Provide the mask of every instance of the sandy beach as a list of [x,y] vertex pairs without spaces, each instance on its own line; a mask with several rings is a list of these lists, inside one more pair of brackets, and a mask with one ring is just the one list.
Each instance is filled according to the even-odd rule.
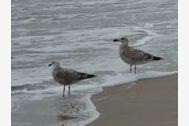
[[[151,79],[145,79],[134,82],[106,88],[100,93],[92,96],[92,101],[100,115],[95,121],[87,125],[92,126],[177,126],[178,108],[178,91],[177,93],[178,85],[177,86],[178,74],[173,75]],[[48,97],[41,99],[32,100],[28,97],[25,101],[16,108],[15,107],[16,111],[12,108],[12,126],[27,125],[38,126],[36,125],[44,126],[51,125],[55,126],[66,125],[64,126],[71,125],[75,122],[80,123],[78,122],[82,120],[86,121],[91,110],[87,111],[85,109],[87,105],[81,98],[83,97],[79,94],[75,94],[70,97],[61,98],[63,97],[61,95]],[[84,113],[82,111],[86,111]]]
[[101,114],[99,118],[90,124],[88,126],[177,126],[178,124],[178,74],[168,76],[151,79],[140,80],[134,83],[131,83],[128,87],[128,84],[112,87],[105,88],[103,92],[100,93],[93,96],[92,99],[97,109]]
[[[174,74],[178,69],[178,0],[172,0],[78,0],[80,1],[72,0],[28,0],[12,0],[11,3],[11,100],[11,126],[83,126],[87,125],[92,126],[157,126],[172,126],[177,124],[177,74],[166,77],[159,77]],[[143,63],[137,66],[137,74],[130,74],[130,65],[124,62],[120,57],[119,45],[120,47],[122,42],[114,42],[113,40],[117,39],[127,37],[129,41],[128,46],[145,52],[164,59],[156,62],[143,62],[143,56],[138,59]],[[65,97],[62,97],[63,91],[63,86],[55,81],[52,75],[52,68],[48,66],[52,61],[61,63],[62,68],[72,69],[79,72],[96,75],[96,77],[83,80],[79,77],[81,81],[74,81],[71,87],[71,96],[68,95],[68,85],[66,89]],[[131,57],[141,51],[132,51]],[[149,78],[158,77],[155,79],[149,79]],[[71,78],[70,73],[68,78]]]

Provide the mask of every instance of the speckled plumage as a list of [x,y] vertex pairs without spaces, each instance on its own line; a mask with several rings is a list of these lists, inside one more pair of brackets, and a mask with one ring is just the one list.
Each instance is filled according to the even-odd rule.
[[75,71],[76,70],[66,68],[62,68],[60,65],[60,63],[56,62],[52,62],[52,63],[48,65],[50,66],[52,65],[54,67],[52,71],[52,75],[55,81],[62,85],[64,85],[63,94],[64,97],[65,87],[67,84],[69,87],[69,95],[70,93],[70,85],[84,79],[95,77],[97,76],[89,74],[88,74]]
[[120,47],[119,48],[119,53],[122,60],[126,63],[130,65],[130,72],[132,72],[132,67],[134,64],[135,68],[135,74],[136,72],[136,65],[143,64],[153,61],[161,60],[163,58],[155,56],[154,56],[151,54],[145,52],[138,49],[135,49],[129,46],[128,45],[129,40],[126,38],[121,38],[119,39],[114,39],[115,42],[120,41],[121,43]]
[[121,44],[119,51],[120,56],[124,62],[125,62],[131,65],[136,64],[134,65],[144,64],[148,62],[153,60],[153,55],[149,54],[150,53],[146,53],[140,50],[136,49],[133,48],[128,46],[122,45]]

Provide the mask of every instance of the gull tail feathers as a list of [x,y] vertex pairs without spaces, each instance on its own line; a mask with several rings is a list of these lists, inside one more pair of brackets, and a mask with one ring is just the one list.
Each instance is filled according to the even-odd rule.
[[153,56],[153,60],[158,61],[158,60],[162,60],[163,58],[155,56]]
[[79,74],[82,76],[78,79],[84,79],[96,77],[96,75],[88,74],[79,72]]

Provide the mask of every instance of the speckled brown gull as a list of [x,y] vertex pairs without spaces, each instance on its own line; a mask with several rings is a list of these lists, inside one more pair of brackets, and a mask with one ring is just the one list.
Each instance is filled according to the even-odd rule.
[[48,65],[53,67],[52,74],[53,77],[55,81],[62,85],[63,85],[63,96],[64,98],[65,90],[65,86],[68,85],[69,89],[69,96],[70,94],[70,85],[84,79],[95,77],[97,76],[89,74],[88,74],[75,71],[76,70],[66,68],[62,68],[59,62],[54,62],[54,61]]
[[126,63],[130,65],[130,74],[132,71],[132,67],[134,64],[134,70],[135,68],[134,72],[136,73],[136,65],[144,64],[149,62],[154,61],[162,60],[164,58],[158,57],[153,55],[142,51],[138,49],[135,49],[129,46],[128,47],[128,42],[129,42],[128,38],[124,37],[119,39],[115,39],[112,41],[117,42],[121,42],[121,44],[119,48],[119,53],[122,60]]

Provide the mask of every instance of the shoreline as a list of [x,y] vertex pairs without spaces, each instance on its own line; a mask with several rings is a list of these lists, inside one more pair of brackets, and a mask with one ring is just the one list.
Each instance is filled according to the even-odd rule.
[[[43,98],[36,97],[31,94],[27,94],[26,99],[22,99],[22,103],[15,104],[16,109],[12,108],[11,115],[12,126],[25,125],[38,125],[42,126],[51,125],[71,125],[76,123],[81,126],[85,125],[89,126],[104,125],[113,126],[117,125],[116,122],[120,122],[119,126],[123,126],[127,125],[132,126],[132,121],[136,122],[139,116],[132,118],[128,121],[129,117],[134,113],[135,115],[139,110],[141,114],[145,112],[139,109],[143,106],[145,111],[144,105],[137,100],[141,100],[141,96],[145,102],[143,103],[149,103],[148,98],[143,96],[143,92],[145,92],[144,96],[148,95],[149,92],[152,99],[153,95],[157,99],[159,94],[159,88],[162,88],[162,83],[157,85],[156,84],[159,80],[163,82],[172,80],[171,81],[176,82],[177,78],[177,74],[170,75],[152,78],[148,78],[134,81],[113,86],[103,87],[103,89],[96,94],[87,95],[76,91],[71,97],[66,97],[62,98],[61,93],[61,89],[55,90],[56,94],[48,96],[48,93],[55,93],[53,92],[41,92],[42,95],[47,95]],[[173,93],[177,97],[177,85],[175,85],[169,89],[171,83],[169,81],[168,85],[163,86],[164,87],[169,90],[168,93]],[[176,105],[177,110],[177,99],[175,100],[173,105]],[[153,90],[157,88],[155,96],[153,94]],[[22,95],[16,94],[18,97],[22,98]],[[141,122],[136,124],[142,126]],[[162,93],[159,101],[164,94]],[[18,102],[11,101],[13,104]],[[146,118],[143,118],[143,121],[146,121]],[[144,116],[148,117],[150,114]],[[136,106],[136,104],[139,105],[141,106]],[[173,126],[175,124],[170,124]],[[125,114],[130,113],[127,115]],[[171,90],[174,89],[174,91]],[[126,109],[129,108],[129,110]],[[145,126],[149,125],[144,125]]]
[[170,126],[178,126],[178,74],[169,75],[157,78],[143,79],[133,82],[116,86],[102,88],[105,89],[101,92],[92,96],[92,101],[97,110],[101,115],[94,121],[88,124],[87,126],[97,126],[101,125],[116,126],[119,121],[119,126],[126,126],[124,125],[133,126],[161,126],[167,125]]

